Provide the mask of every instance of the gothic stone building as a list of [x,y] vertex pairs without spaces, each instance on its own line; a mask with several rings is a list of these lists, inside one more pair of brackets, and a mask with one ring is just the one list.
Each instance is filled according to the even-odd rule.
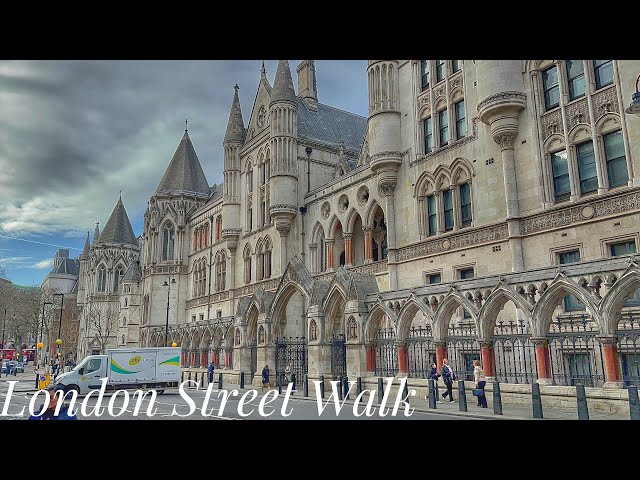
[[640,218],[640,119],[624,114],[624,102],[631,97],[640,62],[608,60],[370,60],[367,67],[369,114],[367,119],[319,102],[314,61],[305,60],[297,68],[297,94],[288,62],[280,60],[272,87],[262,69],[251,115],[245,125],[236,86],[224,142],[224,183],[210,187],[186,131],[147,209],[140,247],[126,221],[112,222],[119,230],[91,245],[83,263],[85,298],[90,302],[115,302],[123,309],[114,345],[180,345],[183,367],[203,367],[211,360],[232,377],[242,371],[258,380],[263,364],[279,375],[290,362],[299,378],[396,375],[425,378],[431,362],[448,357],[459,378],[469,378],[473,359],[481,359],[488,376],[506,382],[619,387],[639,380],[640,340],[638,247]]

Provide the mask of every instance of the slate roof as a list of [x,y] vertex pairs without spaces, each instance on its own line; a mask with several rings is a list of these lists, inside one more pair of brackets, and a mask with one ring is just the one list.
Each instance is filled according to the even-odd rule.
[[238,89],[236,85],[231,108],[227,127],[224,139],[224,143],[230,143],[237,142],[241,143],[244,142],[246,133],[243,120],[238,94]]
[[140,282],[142,276],[140,268],[138,262],[132,262],[128,269],[123,276],[120,283],[127,283]]
[[322,103],[317,103],[317,112],[310,111],[302,99],[297,98],[298,106],[298,137],[333,145],[337,145],[343,141],[348,150],[360,150],[365,138],[367,130],[367,118],[362,116],[341,110]]
[[209,194],[209,185],[187,131],[186,130],[156,190],[155,194],[177,191],[192,192],[204,194]]
[[63,258],[57,268],[55,268],[50,272],[53,274],[55,273],[60,274],[79,275],[79,270],[80,264],[78,259]]
[[99,241],[101,243],[129,244],[138,246],[138,242],[132,228],[127,214],[121,199],[120,197],[100,236]]
[[278,101],[288,100],[295,103],[298,99],[295,94],[290,68],[287,60],[279,60],[273,87],[271,94],[271,98],[270,103],[272,104]]

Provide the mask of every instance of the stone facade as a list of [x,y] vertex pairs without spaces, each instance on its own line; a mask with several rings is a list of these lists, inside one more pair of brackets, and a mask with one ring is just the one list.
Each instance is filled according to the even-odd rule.
[[[365,119],[319,103],[314,61],[303,61],[298,68],[299,89],[296,96],[288,62],[280,61],[273,88],[262,70],[249,122],[245,126],[235,88],[224,146],[224,184],[203,189],[202,171],[187,133],[149,204],[141,244],[140,345],[162,345],[173,342],[183,347],[183,366],[200,367],[213,360],[230,374],[251,373],[256,382],[265,362],[280,374],[285,356],[304,351],[304,365],[298,369],[311,377],[380,375],[382,363],[394,374],[424,375],[415,362],[454,353],[453,329],[473,331],[467,346],[459,350],[463,363],[479,357],[499,371],[484,372],[499,379],[503,352],[494,351],[498,325],[518,323],[531,346],[524,358],[528,381],[573,385],[580,375],[574,373],[589,364],[603,372],[593,385],[621,386],[624,375],[637,377],[624,364],[640,353],[619,342],[619,320],[636,316],[640,273],[633,255],[639,246],[640,204],[640,121],[622,114],[640,67],[639,61],[427,60],[370,60],[367,67],[370,115]],[[548,337],[555,326],[561,330],[576,317],[597,332],[560,359]],[[165,188],[180,149],[192,175]],[[433,345],[416,356],[405,343],[418,328]],[[167,223],[175,227],[171,255],[165,253]],[[394,342],[381,342],[382,331],[388,331]],[[305,348],[294,346],[293,337],[303,338]]]

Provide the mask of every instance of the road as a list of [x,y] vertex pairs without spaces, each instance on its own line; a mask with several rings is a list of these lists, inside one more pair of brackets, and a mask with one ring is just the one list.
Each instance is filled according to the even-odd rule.
[[[76,404],[78,418],[90,420],[112,419],[117,420],[314,420],[322,419],[343,420],[365,419],[376,420],[394,419],[399,420],[440,420],[469,419],[469,417],[418,411],[413,410],[411,415],[407,417],[403,402],[398,401],[399,406],[395,417],[392,413],[396,399],[396,392],[392,391],[382,415],[375,396],[368,410],[369,415],[363,414],[367,408],[369,397],[365,396],[360,404],[355,408],[353,400],[345,402],[338,415],[335,409],[335,403],[332,398],[324,410],[319,414],[318,402],[315,397],[301,399],[301,392],[294,392],[287,401],[285,391],[280,394],[273,388],[269,394],[254,390],[240,390],[237,395],[233,395],[233,386],[221,391],[213,387],[208,395],[206,390],[186,387],[182,395],[177,389],[169,390],[153,399],[152,415],[148,415],[152,394],[148,393],[140,400],[141,395],[130,391],[128,402],[122,392],[115,396],[110,392],[105,393],[100,403],[100,417],[96,415],[95,407],[98,402],[97,393],[87,397],[79,397]],[[33,389],[33,382],[19,378],[14,378],[20,382],[14,385],[7,408],[8,383],[3,377],[0,383],[0,402],[3,408],[0,420],[16,420],[28,418],[30,401],[34,402],[33,407],[37,412],[44,401],[44,393],[40,393],[37,398],[33,401],[34,392],[25,392],[26,388]],[[425,400],[412,397],[411,401],[423,404]],[[24,406],[23,416],[18,415]],[[204,405],[206,415],[202,415]],[[283,403],[286,403],[283,416]]]

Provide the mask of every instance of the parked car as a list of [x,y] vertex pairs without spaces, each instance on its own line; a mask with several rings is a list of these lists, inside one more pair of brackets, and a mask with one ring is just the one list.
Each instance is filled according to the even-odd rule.
[[1,372],[8,375],[13,367],[15,363],[16,362],[8,361],[4,361],[2,364],[2,368]]
[[24,373],[25,369],[24,367],[24,363],[20,362],[17,362],[15,366],[17,374],[18,373]]

